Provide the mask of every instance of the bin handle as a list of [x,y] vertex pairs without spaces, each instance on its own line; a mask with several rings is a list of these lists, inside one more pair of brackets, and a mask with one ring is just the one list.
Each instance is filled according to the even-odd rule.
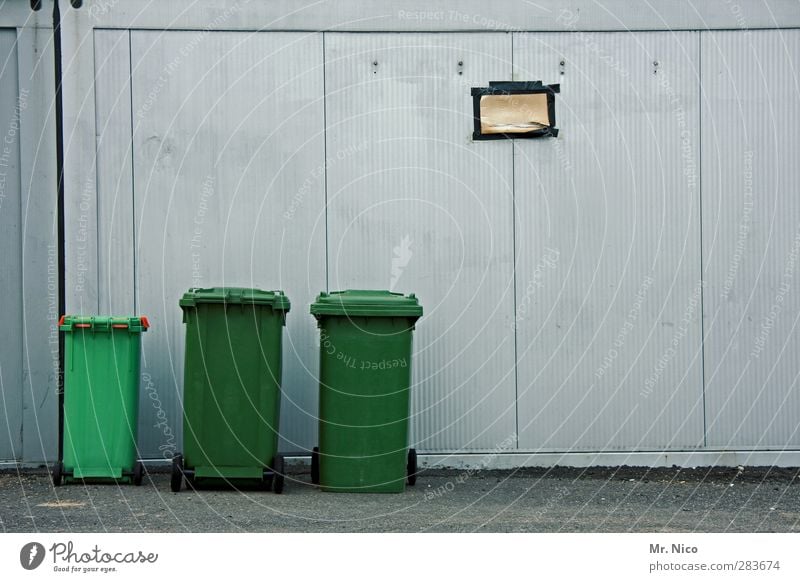
[[[150,326],[149,319],[145,316],[141,316],[140,318],[141,325],[147,330]],[[111,325],[112,328],[121,329],[125,329],[130,326],[126,323],[116,323]],[[75,323],[72,325],[76,328],[90,328],[92,323]],[[66,316],[62,315],[59,320],[58,325],[59,327],[64,325]]]

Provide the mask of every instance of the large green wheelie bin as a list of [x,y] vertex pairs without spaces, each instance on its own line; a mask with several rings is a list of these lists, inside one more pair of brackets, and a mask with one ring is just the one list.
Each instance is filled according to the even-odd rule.
[[408,423],[410,400],[412,331],[423,310],[415,296],[382,291],[350,290],[320,294],[310,310],[317,320],[320,333],[319,444],[312,452],[312,481],[319,484],[324,491],[371,492],[402,492],[406,483],[415,484],[417,468],[415,449],[408,449]]
[[143,465],[137,458],[137,433],[141,334],[149,328],[147,317],[62,316],[58,329],[65,333],[64,356],[63,447],[62,458],[52,467],[52,476],[55,486],[65,481],[92,479],[122,481],[140,485],[143,477]]
[[204,289],[190,289],[180,300],[186,331],[185,366],[183,404],[183,453],[177,453],[173,459],[171,489],[179,492],[185,477],[193,484],[238,481],[259,481],[279,494],[283,491],[284,478],[283,457],[277,453],[282,363],[282,333],[290,303],[282,291],[267,291],[245,288],[220,287]]

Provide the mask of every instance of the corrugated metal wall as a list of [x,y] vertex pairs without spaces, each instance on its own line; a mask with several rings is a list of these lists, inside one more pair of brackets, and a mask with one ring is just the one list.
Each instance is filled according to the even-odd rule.
[[514,145],[517,250],[518,371],[520,448],[528,450],[620,450],[685,449],[703,446],[703,402],[700,303],[700,234],[698,32],[652,32],[642,33],[572,34],[514,34],[514,77],[562,83],[557,105],[557,124],[563,129],[556,140],[517,140]]
[[800,315],[800,173],[800,145],[800,30],[707,32],[702,34],[703,256],[707,285],[704,314],[706,331],[705,374],[709,446],[728,448],[797,448],[800,444],[800,412],[798,319]]
[[471,142],[472,106],[469,87],[485,85],[488,79],[507,79],[511,71],[511,37],[505,34],[326,34],[326,104],[328,157],[332,159],[327,178],[329,288],[386,288],[419,295],[426,313],[416,332],[413,375],[412,440],[421,450],[489,449],[515,434],[515,403],[513,313],[513,197],[511,144]]
[[173,452],[172,445],[180,440],[184,332],[178,300],[189,287],[222,285],[284,289],[293,303],[284,338],[283,448],[290,450],[309,448],[315,440],[316,394],[316,330],[307,306],[325,284],[324,155],[322,35],[286,32],[271,34],[135,31],[130,34],[132,85],[133,155],[133,231],[135,310],[150,317],[153,325],[144,342],[142,405],[140,419],[142,453],[158,457]]
[[0,28],[0,298],[2,302],[0,315],[0,460],[23,460],[36,463],[51,459],[57,447],[58,293],[57,249],[56,245],[55,144],[53,101],[53,51],[49,32],[41,28]]
[[[21,201],[21,186],[18,131],[18,100],[17,33],[15,29],[0,29],[0,131],[0,216],[0,266],[2,273],[0,280],[0,295],[3,299],[3,307],[0,311],[0,329],[4,330],[0,355],[0,453],[0,460],[21,458],[22,438],[22,397],[23,393],[22,370],[22,307],[22,288]],[[12,142],[6,145],[6,137]]]
[[[800,144],[797,63],[800,31],[595,33],[310,33],[107,30],[94,30],[93,107],[97,157],[89,174],[96,178],[97,209],[90,194],[68,210],[68,254],[84,261],[67,269],[72,310],[147,314],[153,323],[143,347],[140,443],[144,457],[166,457],[179,445],[184,333],[177,299],[190,285],[236,285],[286,289],[293,303],[286,334],[282,428],[284,450],[306,449],[316,443],[317,332],[307,306],[323,288],[374,287],[417,293],[426,310],[415,337],[412,440],[423,452],[516,448],[522,451],[795,448],[799,446],[796,326],[800,303],[794,284],[800,227],[794,194],[800,181],[792,156]],[[26,326],[22,352],[1,351],[5,424],[0,433],[0,458],[42,459],[53,451],[54,394],[48,353],[27,354],[25,345],[46,345],[48,325]],[[563,84],[557,101],[558,139],[473,143],[471,87],[511,78]],[[17,273],[25,264],[25,212],[37,199],[25,199],[25,155],[22,151],[22,195],[1,208],[3,247],[21,250],[3,255],[4,273]],[[4,309],[3,324],[19,328],[47,311],[47,298],[30,299],[8,277],[2,292],[24,306],[23,320]],[[17,91],[4,75],[0,100],[3,123]],[[37,208],[33,243],[42,246],[49,209]],[[15,31],[1,31],[0,56],[11,54]],[[97,252],[91,247],[94,221],[81,221],[82,212],[97,214]],[[20,438],[40,450],[19,455]],[[88,159],[82,153],[71,160],[83,172]],[[18,395],[6,386],[12,375],[22,387]],[[80,114],[65,110],[68,125]],[[48,286],[44,275],[29,284]]]
[[[730,176],[736,163],[725,148],[737,143],[732,134],[718,141],[718,156],[709,156],[711,111],[727,111],[711,97],[729,90],[712,78],[701,95],[700,66],[705,78],[725,55],[716,40],[746,38],[742,33],[440,34],[275,34],[100,31],[97,35],[99,157],[98,186],[121,196],[101,194],[101,298],[151,316],[156,323],[146,342],[141,425],[144,453],[155,455],[178,437],[183,332],[176,298],[191,284],[238,284],[285,288],[296,305],[289,319],[283,427],[289,451],[315,444],[316,331],[305,309],[322,288],[377,287],[418,293],[427,311],[416,335],[411,438],[422,451],[488,450],[501,446],[533,451],[690,449],[705,446],[707,422],[709,446],[758,446],[765,421],[777,414],[772,443],[793,442],[787,431],[797,393],[777,375],[763,405],[749,417],[749,431],[732,441],[722,416],[720,399],[749,404],[753,395],[739,390],[730,370],[711,379],[706,403],[702,370],[701,298],[724,277],[708,254],[721,214],[708,202],[726,188],[714,185],[714,176]],[[471,142],[471,87],[510,77],[562,83],[557,109],[561,135],[555,141]],[[709,362],[718,360],[721,324],[709,325]],[[137,256],[118,256],[117,237],[133,238]],[[705,243],[701,245],[701,174],[710,194],[703,202]],[[754,139],[770,139],[762,124],[746,124]],[[727,118],[716,126],[738,133],[741,124]],[[133,153],[123,135],[133,123]],[[791,78],[768,66],[762,75]],[[747,88],[746,79],[728,76],[728,82]],[[780,106],[797,112],[788,94]],[[796,175],[781,178],[796,185]]]

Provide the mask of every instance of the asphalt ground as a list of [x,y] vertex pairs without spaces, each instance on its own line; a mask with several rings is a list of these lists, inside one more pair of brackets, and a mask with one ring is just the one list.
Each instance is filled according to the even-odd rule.
[[326,493],[311,485],[308,473],[289,473],[283,494],[234,487],[170,492],[167,472],[150,471],[141,487],[124,484],[72,484],[54,488],[46,471],[0,471],[0,532],[497,532],[800,532],[800,469],[766,468],[729,469],[563,468],[492,471],[429,470],[420,474],[416,485],[399,494],[360,494]]

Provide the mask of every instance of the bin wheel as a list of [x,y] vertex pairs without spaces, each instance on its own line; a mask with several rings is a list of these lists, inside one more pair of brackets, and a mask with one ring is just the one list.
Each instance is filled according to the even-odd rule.
[[284,485],[284,459],[282,455],[277,455],[274,457],[272,469],[274,473],[273,480],[273,492],[280,495],[283,491]]
[[316,485],[319,484],[319,447],[313,447],[311,457],[311,482]]
[[408,452],[407,469],[407,481],[408,485],[413,486],[415,485],[417,477],[417,454],[415,448],[410,448]]
[[171,491],[176,493],[181,490],[184,474],[183,470],[184,468],[184,462],[182,453],[178,453],[173,456],[172,465],[171,478],[170,483]]
[[140,460],[135,463],[133,474],[133,484],[136,486],[141,486],[143,480],[144,470],[144,465]]
[[61,486],[62,482],[64,470],[63,463],[58,462],[53,465],[51,472],[51,476],[54,486]]
[[273,474],[271,468],[267,467],[262,473],[262,489],[265,491],[271,491],[273,484]]

